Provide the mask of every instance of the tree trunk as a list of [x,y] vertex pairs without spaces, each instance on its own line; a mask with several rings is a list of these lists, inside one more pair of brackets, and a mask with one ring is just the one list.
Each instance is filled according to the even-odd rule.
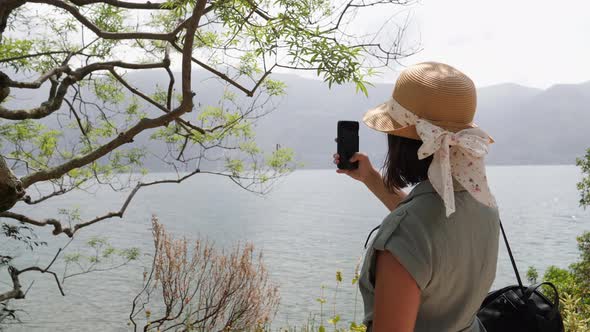
[[6,211],[12,208],[16,203],[19,200],[24,196],[25,192],[23,188],[21,183],[8,166],[3,156],[0,154],[0,212]]

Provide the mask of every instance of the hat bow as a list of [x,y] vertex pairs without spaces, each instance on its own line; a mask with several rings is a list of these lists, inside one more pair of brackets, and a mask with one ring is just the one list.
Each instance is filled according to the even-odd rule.
[[423,119],[417,119],[416,124],[416,130],[423,143],[418,151],[418,159],[424,159],[433,154],[433,159],[428,171],[429,179],[435,189],[443,199],[445,204],[447,217],[455,211],[455,204],[453,182],[453,177],[471,193],[477,199],[488,206],[495,206],[495,201],[487,185],[487,179],[483,170],[483,157],[488,153],[489,136],[482,130],[478,128],[464,129],[456,133],[450,132]]

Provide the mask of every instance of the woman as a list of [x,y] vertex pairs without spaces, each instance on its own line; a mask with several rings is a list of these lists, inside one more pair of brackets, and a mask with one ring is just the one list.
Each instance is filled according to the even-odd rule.
[[[367,331],[379,332],[434,331],[439,332],[486,331],[476,314],[495,277],[498,251],[499,227],[499,215],[495,200],[488,187],[484,161],[488,146],[493,140],[473,123],[476,105],[476,91],[473,82],[457,69],[441,63],[427,62],[409,67],[400,74],[390,100],[366,113],[363,120],[369,127],[388,134],[388,150],[383,176],[374,168],[365,154],[357,153],[350,160],[360,162],[357,170],[337,170],[365,184],[386,206],[391,212],[383,221],[366,252],[359,283],[364,302]],[[401,189],[415,185],[408,195]],[[334,154],[334,162],[338,164],[340,157]]]

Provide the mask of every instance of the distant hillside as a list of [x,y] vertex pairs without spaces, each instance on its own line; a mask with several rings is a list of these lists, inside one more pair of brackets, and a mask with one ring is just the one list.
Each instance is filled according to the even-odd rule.
[[[508,83],[478,89],[478,110],[475,121],[495,138],[496,143],[492,145],[488,160],[488,164],[573,164],[590,144],[589,128],[590,124],[590,82],[574,85],[556,85],[546,90],[541,90]],[[355,120],[360,121],[365,110],[386,100],[391,93],[392,84],[377,84],[369,89],[369,97],[356,93],[353,85],[335,86],[330,90],[322,81],[305,79],[298,76],[277,74],[272,78],[284,81],[287,85],[287,95],[279,100],[277,110],[259,120],[255,125],[258,144],[267,149],[272,149],[278,144],[294,148],[298,159],[304,162],[306,168],[332,168],[331,156],[336,149],[334,140],[337,120]],[[378,166],[386,153],[386,139],[384,134],[373,131],[361,124],[360,137],[361,150],[367,152]],[[195,72],[195,102],[203,105],[215,104],[222,92],[222,86],[212,80],[204,81],[204,72]],[[148,71],[125,76],[136,86],[151,93],[156,83],[163,87],[167,83],[160,73]],[[17,91],[9,105],[25,107],[39,104],[47,93],[41,92],[34,96],[26,95],[24,91]],[[135,144],[148,146],[155,151],[162,151],[164,146],[149,140],[149,134],[141,134]],[[154,160],[147,160],[148,167],[154,170],[164,169]],[[43,121],[50,125],[56,121],[54,117]]]
[[[556,85],[544,91],[512,84],[502,84],[478,89],[478,108],[475,121],[494,138],[496,143],[491,145],[488,164],[572,164],[590,145],[590,82],[577,85]],[[288,95],[277,112],[260,122],[259,137],[289,146],[293,146],[310,168],[332,167],[330,157],[335,148],[333,141],[336,129],[336,122],[341,119],[361,120],[363,112],[388,98],[393,86],[379,84],[369,90],[369,98],[356,94],[352,86],[337,87],[329,90],[319,82],[290,77],[287,81],[289,85]],[[361,150],[366,151],[376,160],[381,160],[386,150],[386,136],[361,125]]]

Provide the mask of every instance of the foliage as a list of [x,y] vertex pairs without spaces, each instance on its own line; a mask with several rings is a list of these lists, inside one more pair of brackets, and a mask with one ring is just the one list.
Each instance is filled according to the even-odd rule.
[[139,258],[140,252],[139,248],[135,247],[120,249],[113,247],[105,237],[91,237],[86,243],[84,250],[65,254],[63,256],[63,260],[65,264],[61,280],[64,284],[66,279],[94,272],[102,272],[114,270],[122,267]]
[[[560,298],[560,311],[564,319],[566,327],[566,332],[584,332],[590,330],[590,232],[586,232],[582,235],[577,237],[578,247],[581,253],[581,257],[580,261],[570,264],[567,270],[554,266],[548,267],[543,276],[543,281],[547,281],[552,283],[557,287]],[[527,273],[527,277],[531,283],[536,283],[538,274],[535,268],[531,266]],[[554,291],[548,285],[543,285],[541,291],[551,299]]]
[[[564,319],[565,332],[584,332],[590,330],[590,232],[585,232],[576,238],[580,255],[580,260],[569,265],[567,269],[557,267],[552,265],[548,267],[543,276],[543,281],[547,281],[553,283],[558,289],[560,300],[560,311]],[[577,158],[576,163],[581,169],[583,177],[581,181],[576,184],[581,196],[580,206],[587,207],[590,203],[590,147],[583,158]],[[527,277],[530,283],[536,283],[538,274],[534,267],[530,266],[527,272]],[[550,287],[543,285],[542,292],[551,298],[553,291]]]
[[590,148],[587,148],[585,157],[577,158],[576,163],[580,168],[582,172],[583,176],[582,180],[578,183],[577,182],[577,187],[579,191],[581,196],[580,201],[580,205],[584,207],[590,206]]
[[[0,226],[0,235],[12,240],[18,241],[25,245],[25,247],[32,251],[36,247],[42,246],[48,244],[44,241],[40,241],[33,231],[33,229],[25,225],[13,225],[2,223]],[[8,262],[2,259],[0,262],[0,266],[4,263]],[[0,257],[5,258],[8,256],[2,256],[0,252]]]
[[563,309],[562,309],[564,320],[564,325],[565,331],[574,332],[581,332],[588,331],[590,324],[590,317],[580,313],[583,312],[590,313],[590,306],[581,303],[581,299],[574,296],[566,292],[562,297],[561,301],[563,302]]
[[[553,265],[548,267],[543,276],[543,281],[547,281],[552,283],[558,288],[560,299],[560,304],[559,308],[564,320],[566,331],[571,332],[584,332],[590,330],[590,232],[586,232],[576,238],[580,255],[580,260],[569,265],[567,269],[557,267]],[[583,174],[583,178],[577,185],[581,197],[579,205],[585,207],[590,205],[590,149],[587,149],[585,158],[578,158],[576,162],[581,169]],[[538,276],[537,270],[531,265],[527,272],[527,278],[530,283],[536,283]],[[543,293],[551,297],[553,290],[549,287],[544,285],[542,288]]]
[[18,312],[23,310],[21,310],[13,309],[9,307],[9,305],[8,301],[4,302],[0,302],[0,331],[3,331],[3,324],[10,325],[8,324],[19,323],[20,321],[18,317]]
[[[64,247],[59,249],[46,267],[31,266],[26,268],[18,268],[13,264],[11,255],[0,254],[0,268],[6,268],[11,278],[16,278],[16,284],[13,280],[14,290],[21,291],[21,286],[18,277],[21,273],[39,272],[53,275],[61,294],[65,295],[63,286],[66,280],[70,278],[96,272],[111,271],[122,267],[137,259],[140,253],[139,249],[134,247],[122,249],[114,248],[105,238],[93,237],[86,242],[86,246],[74,253],[65,253],[65,249],[70,245],[73,239],[68,242]],[[27,226],[11,226],[4,224],[3,230],[7,233],[2,234],[14,241],[23,242],[27,250],[33,250],[33,246],[47,245],[37,240],[33,232]],[[19,315],[22,310],[10,307],[11,297],[6,300],[0,301],[0,330],[2,330],[2,323],[11,323],[20,322]],[[54,264],[64,266],[62,275],[60,279],[55,271],[60,268],[53,265],[59,258],[63,258],[63,264]],[[77,211],[64,211],[72,219],[78,218]],[[17,295],[14,299],[24,298],[26,292]],[[33,286],[33,282],[28,287],[27,291]],[[26,235],[28,231],[31,235]]]

